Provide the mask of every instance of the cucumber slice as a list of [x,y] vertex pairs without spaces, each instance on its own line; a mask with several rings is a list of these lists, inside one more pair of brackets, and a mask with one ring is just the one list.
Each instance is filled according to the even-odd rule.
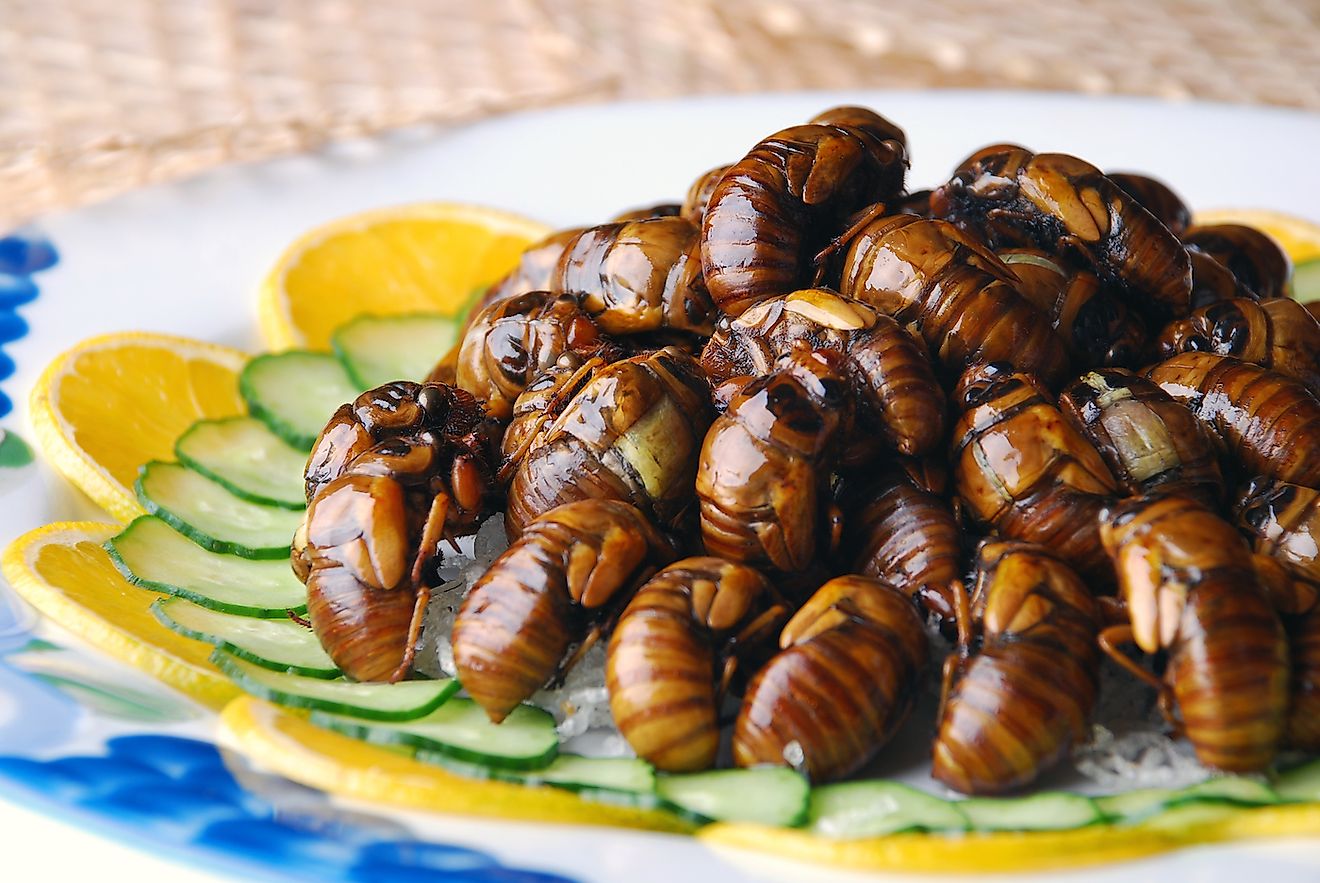
[[807,819],[810,788],[806,779],[787,767],[759,767],[657,777],[656,789],[661,798],[683,810],[708,820],[749,822],[775,826],[799,826]]
[[1096,798],[1095,803],[1107,820],[1113,822],[1129,823],[1146,819],[1162,810],[1177,791],[1173,789],[1161,788],[1147,788]]
[[658,800],[655,791],[656,776],[653,767],[645,761],[634,758],[593,758],[569,754],[558,755],[550,764],[539,769],[523,771],[487,766],[420,749],[415,756],[420,761],[433,763],[459,775],[475,779],[490,779],[534,786],[547,785],[577,792],[590,791],[609,791],[634,794],[651,798],[633,805],[657,806]]
[[442,707],[460,688],[456,679],[406,681],[397,683],[360,683],[343,680],[329,680],[273,671],[234,656],[220,648],[211,654],[211,661],[247,692],[273,703],[289,707],[314,709],[314,713],[331,712],[348,716],[358,726],[362,719],[383,722],[407,721],[422,718]]
[[392,316],[361,315],[337,328],[331,339],[333,348],[354,383],[364,389],[371,389],[396,379],[423,381],[439,359],[454,345],[458,335],[458,326],[454,319],[436,314],[418,313]]
[[219,484],[180,464],[152,461],[143,466],[134,489],[144,508],[196,543],[211,551],[255,559],[289,559],[291,541],[302,520],[302,512],[258,504],[239,498]]
[[1314,258],[1295,266],[1292,281],[1292,297],[1302,303],[1320,300],[1320,258]]
[[375,744],[404,746],[492,767],[523,770],[543,768],[554,759],[558,751],[559,741],[553,717],[540,709],[526,705],[519,706],[499,725],[493,724],[479,705],[469,699],[453,699],[424,717],[397,723],[376,724],[319,711],[313,712],[311,719],[313,723]]
[[960,832],[968,830],[970,822],[956,804],[898,782],[876,780],[829,785],[812,789],[807,823],[813,832],[827,837],[849,839],[879,836],[910,831]]
[[293,350],[254,358],[245,367],[239,378],[239,389],[252,414],[292,446],[303,451],[310,451],[321,431],[339,406],[352,400],[362,391],[350,379],[342,364],[332,354]]
[[1275,783],[1274,790],[1281,800],[1290,801],[1320,801],[1320,758],[1290,769],[1280,775]]
[[966,815],[973,829],[979,831],[1004,831],[1059,830],[1077,828],[1104,821],[1104,816],[1091,798],[1064,792],[1045,792],[1039,794],[1018,798],[971,798],[957,802],[955,806]]
[[1257,780],[1235,776],[1222,776],[1212,778],[1176,791],[1170,797],[1166,805],[1170,807],[1191,803],[1219,803],[1254,806],[1280,803],[1280,797],[1271,787]]
[[182,598],[173,597],[157,600],[151,607],[153,614],[163,624],[181,634],[224,650],[236,657],[269,669],[323,679],[339,677],[340,673],[311,630],[290,620],[262,619],[225,613],[209,609]]
[[220,484],[237,496],[250,502],[301,511],[306,505],[304,474],[307,456],[270,431],[264,423],[251,417],[232,417],[215,420],[201,420],[191,426],[176,442],[175,453],[179,461],[189,468]]
[[268,618],[285,618],[289,610],[305,612],[307,597],[305,587],[293,573],[287,560],[259,561],[208,551],[176,531],[158,517],[148,515],[137,518],[123,532],[107,541],[105,548],[118,569],[130,582],[150,590],[186,598],[205,607],[232,614]]
[[1145,820],[1142,824],[1144,830],[1173,832],[1185,835],[1189,829],[1216,824],[1240,811],[1238,807],[1230,804],[1219,802],[1211,803],[1189,803],[1174,807],[1169,807]]

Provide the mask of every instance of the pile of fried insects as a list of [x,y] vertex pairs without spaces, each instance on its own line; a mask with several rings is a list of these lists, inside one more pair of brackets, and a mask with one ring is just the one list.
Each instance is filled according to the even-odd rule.
[[764,138],[741,159],[700,176],[682,202],[630,212],[598,227],[560,231],[527,249],[516,269],[488,290],[425,382],[388,382],[338,409],[317,441],[306,469],[307,515],[294,541],[294,569],[307,586],[309,624],[336,664],[353,680],[394,682],[413,676],[426,608],[458,540],[501,512],[510,544],[473,583],[452,620],[452,665],[464,689],[495,723],[603,646],[609,712],[630,749],[663,772],[788,764],[818,783],[848,777],[876,757],[911,711],[938,632],[951,642],[930,750],[933,778],[964,794],[1004,793],[1030,783],[1089,737],[1104,655],[1145,686],[1203,765],[1233,773],[1266,769],[1281,748],[1320,750],[1320,454],[1320,323],[1287,293],[1291,262],[1270,237],[1244,225],[1198,226],[1170,188],[1144,175],[1103,171],[1073,156],[996,144],[973,153],[935,190],[907,190],[905,133],[867,108],[840,107]]

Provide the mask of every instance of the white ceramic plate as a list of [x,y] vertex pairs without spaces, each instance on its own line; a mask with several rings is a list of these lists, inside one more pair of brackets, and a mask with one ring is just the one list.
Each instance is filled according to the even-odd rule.
[[[1,424],[24,435],[26,393],[43,366],[60,351],[94,333],[131,329],[166,331],[256,349],[255,294],[257,282],[285,244],[308,227],[363,208],[428,199],[466,200],[507,208],[562,226],[597,222],[626,207],[681,197],[690,181],[707,168],[739,156],[760,137],[838,102],[871,104],[907,129],[914,160],[909,180],[914,187],[935,184],[971,149],[999,140],[1080,154],[1103,168],[1144,170],[1170,181],[1194,207],[1256,206],[1320,219],[1320,180],[1314,172],[1320,117],[1279,110],[1048,95],[947,92],[801,94],[582,107],[506,117],[450,132],[410,131],[380,142],[343,145],[319,155],[218,171],[180,184],[146,189],[98,206],[48,218],[39,225],[61,253],[59,265],[37,276],[41,297],[20,310],[32,333],[3,349],[17,361],[17,373],[0,384],[17,408]],[[349,809],[370,815],[345,823],[320,796],[266,782],[258,790],[283,818],[301,813],[331,827],[325,839],[296,848],[284,841],[234,837],[204,855],[148,830],[128,834],[122,804],[42,806],[76,823],[56,822],[12,801],[0,801],[0,868],[8,879],[175,879],[230,879],[229,875],[283,879],[349,879],[375,866],[350,867],[335,849],[367,829],[379,841],[421,837],[481,851],[437,852],[431,872],[411,872],[409,881],[547,881],[796,880],[897,879],[840,874],[750,855],[711,852],[691,840],[610,830],[480,822],[358,806]],[[153,732],[208,740],[215,719],[124,668],[74,651],[66,666],[94,665],[103,676],[131,686],[156,719],[148,724],[80,700],[58,743],[23,749],[39,758],[102,754],[107,735]],[[1225,882],[1253,874],[1279,882],[1320,877],[1320,845],[1277,842],[1191,850],[1158,859],[1062,875],[1078,881],[1190,879]],[[100,515],[41,463],[4,477],[0,543],[50,520]],[[43,713],[0,685],[0,734],[7,716]],[[141,846],[190,862],[219,861],[222,876],[171,867]],[[140,757],[157,756],[173,743],[136,743]],[[321,861],[340,862],[333,874],[318,869]],[[162,791],[162,814],[176,809]]]

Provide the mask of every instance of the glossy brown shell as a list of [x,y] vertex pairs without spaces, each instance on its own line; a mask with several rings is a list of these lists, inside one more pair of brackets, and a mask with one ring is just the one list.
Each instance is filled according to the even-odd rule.
[[1320,605],[1302,615],[1283,618],[1289,640],[1292,692],[1291,703],[1284,740],[1287,747],[1310,752],[1320,751]]
[[1192,270],[1192,289],[1190,305],[1194,310],[1224,301],[1242,298],[1257,300],[1258,296],[1238,280],[1229,270],[1208,254],[1193,246],[1187,248]]
[[417,601],[416,593],[403,589],[384,591],[365,585],[348,566],[328,565],[314,566],[308,579],[308,618],[319,640],[341,671],[358,681],[369,682],[388,682],[404,665],[409,649],[408,639]]
[[737,376],[765,376],[779,358],[804,341],[813,348],[839,351],[858,401],[858,417],[866,435],[877,434],[887,446],[909,456],[928,453],[942,443],[946,426],[947,401],[922,344],[891,318],[858,302],[827,290],[811,289],[763,301],[734,320],[722,322],[701,352],[702,365],[714,386]]
[[661,570],[636,592],[615,627],[607,649],[606,674],[613,720],[636,753],[659,769],[670,772],[702,770],[714,765],[719,745],[719,685],[726,642],[768,605],[771,589],[764,577],[753,569],[714,557],[685,558]]
[[1185,248],[1172,233],[1136,200],[1088,162],[1063,153],[1032,154],[1018,147],[1005,150],[978,154],[932,196],[932,205],[937,215],[985,232],[995,247],[1034,245],[1049,251],[1074,253],[1090,265],[1102,281],[1123,293],[1133,308],[1166,318],[1184,315],[1190,307],[1191,267]]
[[1272,761],[1280,741],[1289,704],[1289,666],[1286,639],[1275,612],[1257,579],[1250,551],[1242,537],[1210,509],[1190,497],[1176,496],[1128,498],[1105,513],[1101,530],[1106,548],[1116,564],[1120,587],[1140,645],[1143,632],[1169,652],[1165,676],[1181,716],[1185,733],[1203,764],[1233,772],[1260,771]]
[[720,180],[732,166],[725,164],[713,168],[704,173],[691,184],[681,207],[679,215],[700,227],[706,213],[711,196]]
[[1118,298],[1104,288],[1095,273],[1067,265],[1059,259],[1039,249],[1005,249],[995,253],[1018,278],[1017,290],[1050,318],[1052,326],[1067,345],[1073,362],[1082,368],[1140,363],[1144,359],[1148,335],[1145,323]]
[[731,560],[788,572],[805,571],[828,544],[823,541],[829,477],[839,444],[851,425],[851,398],[836,358],[800,353],[786,359],[774,372],[745,386],[710,427],[700,453],[696,490],[700,503],[702,537],[708,553]]
[[[464,391],[443,385],[396,381],[369,391],[337,410],[315,445],[307,467],[308,511],[295,539],[293,570],[307,584],[311,627],[333,660],[349,677],[367,681],[398,679],[405,674],[420,624],[418,598],[429,572],[424,566],[420,583],[413,576],[414,563],[434,557],[439,550],[424,548],[423,543],[470,532],[494,504],[488,466],[494,446],[483,410]],[[423,535],[428,516],[436,514],[440,533],[427,540]]]
[[961,401],[967,409],[953,429],[952,455],[955,486],[969,513],[1004,536],[1046,546],[1088,578],[1104,578],[1109,569],[1097,533],[1097,515],[1118,489],[1115,481],[1096,449],[1066,421],[1061,412],[1026,376],[991,368],[968,373],[960,383]]
[[682,207],[680,203],[666,201],[637,207],[620,212],[611,218],[609,224],[620,224],[639,221],[679,216]]
[[1210,256],[1223,266],[1246,288],[1261,300],[1286,297],[1292,273],[1292,261],[1280,245],[1269,235],[1253,227],[1238,224],[1192,225],[1183,236],[1183,243]]
[[541,291],[535,291],[510,297],[495,303],[477,315],[464,335],[456,370],[457,384],[484,402],[488,413],[497,420],[507,421],[511,415],[513,403],[522,391],[566,351],[588,352],[598,347],[601,342],[595,325],[572,296]]
[[782,130],[761,141],[720,179],[711,195],[702,226],[701,256],[706,285],[714,301],[727,315],[736,316],[759,301],[804,287],[811,282],[813,258],[832,238],[842,232],[847,217],[860,208],[901,193],[906,161],[902,144],[877,138],[868,130],[832,125],[804,125]]
[[1164,328],[1158,339],[1159,357],[1166,359],[1180,352],[1203,351],[1237,358],[1278,372],[1298,380],[1314,393],[1320,392],[1320,322],[1298,302],[1284,297],[1259,302],[1244,298],[1237,298],[1199,308],[1183,319],[1174,321]]
[[567,244],[552,280],[551,289],[576,296],[583,310],[591,316],[600,330],[608,334],[638,334],[664,329],[710,335],[715,310],[703,282],[699,250],[700,228],[682,217],[666,216],[602,225],[585,230]]
[[950,376],[956,376],[972,364],[984,361],[1010,361],[1020,370],[1033,373],[1052,386],[1060,385],[1068,372],[1069,360],[1063,340],[1054,332],[1048,317],[1018,293],[1014,274],[981,244],[947,222],[908,215],[889,215],[870,222],[854,234],[844,255],[840,289],[844,295],[860,300],[918,332]]
[[529,246],[520,256],[517,266],[485,291],[477,302],[469,309],[464,325],[464,333],[469,328],[480,313],[492,305],[514,296],[534,291],[548,290],[551,286],[561,258],[566,248],[582,231],[577,227],[557,231]]
[[1320,458],[1314,455],[1320,448],[1320,404],[1301,383],[1275,372],[1235,359],[1208,353],[1192,352],[1176,355],[1148,370],[1145,375],[1175,399],[1184,404],[1222,445],[1246,476],[1265,475],[1308,486],[1320,486]]
[[962,645],[946,664],[946,683],[932,755],[932,777],[954,789],[967,794],[995,794],[1025,786],[1066,756],[1073,745],[1086,741],[1098,688],[1097,612],[1089,589],[1069,567],[1043,547],[1013,542],[986,542],[978,552],[970,622],[962,630],[981,639],[978,650]]
[[509,488],[506,520],[511,536],[517,534],[528,521],[561,504],[582,499],[613,499],[634,504],[665,526],[674,526],[691,504],[699,450],[714,416],[706,382],[694,358],[669,347],[652,354],[615,362],[596,371],[541,434],[517,468]]
[[1254,551],[1270,556],[1296,576],[1320,584],[1320,490],[1259,476],[1244,488],[1234,507],[1235,522],[1251,539]]
[[1183,406],[1150,381],[1119,367],[1090,371],[1064,389],[1059,401],[1060,409],[1069,422],[1096,448],[1127,495],[1157,491],[1190,493],[1215,506],[1224,498],[1224,483],[1215,448],[1201,423]]
[[620,603],[658,566],[672,559],[672,552],[645,517],[633,507],[613,501],[589,500],[564,505],[534,520],[477,581],[464,600],[453,625],[452,640],[457,674],[469,694],[496,723],[555,676],[572,643],[582,640],[591,621],[605,605]]
[[843,557],[851,572],[878,579],[904,591],[926,611],[945,621],[951,621],[953,612],[947,601],[946,589],[962,575],[962,531],[947,502],[941,497],[917,485],[903,472],[891,471],[869,481],[862,480],[846,486],[840,500],[844,513]]
[[837,779],[857,770],[883,748],[910,710],[928,654],[927,641],[919,615],[904,593],[882,582],[859,576],[842,576],[824,584],[788,624],[781,636],[781,650],[756,674],[749,685],[733,728],[734,763],[744,767],[765,764],[800,766],[815,782]]
[[1140,204],[1175,236],[1181,237],[1191,224],[1191,211],[1183,200],[1164,181],[1139,173],[1110,171],[1105,174],[1109,179]]

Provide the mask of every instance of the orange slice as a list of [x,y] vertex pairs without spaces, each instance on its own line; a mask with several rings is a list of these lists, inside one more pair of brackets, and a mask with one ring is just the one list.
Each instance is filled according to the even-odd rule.
[[150,333],[117,333],[86,340],[57,357],[46,369],[31,391],[30,406],[34,440],[54,467],[112,516],[124,523],[144,512],[131,489],[141,465],[153,459],[173,460],[174,440],[198,419],[242,414],[247,411],[238,391],[237,376],[249,356],[235,349],[183,338]]
[[207,661],[212,647],[179,635],[158,622],[148,608],[160,596],[128,583],[115,567],[101,544],[121,529],[118,525],[89,522],[62,522],[44,526],[17,539],[0,557],[0,569],[13,588],[42,614],[109,655],[134,666],[207,705],[220,709],[241,691]]
[[281,256],[262,284],[259,308],[260,327],[270,349],[307,348],[327,351],[333,330],[365,312],[378,315],[423,312],[457,315],[471,300],[474,292],[492,284],[514,267],[523,249],[550,232],[547,226],[514,214],[486,207],[455,203],[422,203],[356,214],[314,229],[298,239]]

